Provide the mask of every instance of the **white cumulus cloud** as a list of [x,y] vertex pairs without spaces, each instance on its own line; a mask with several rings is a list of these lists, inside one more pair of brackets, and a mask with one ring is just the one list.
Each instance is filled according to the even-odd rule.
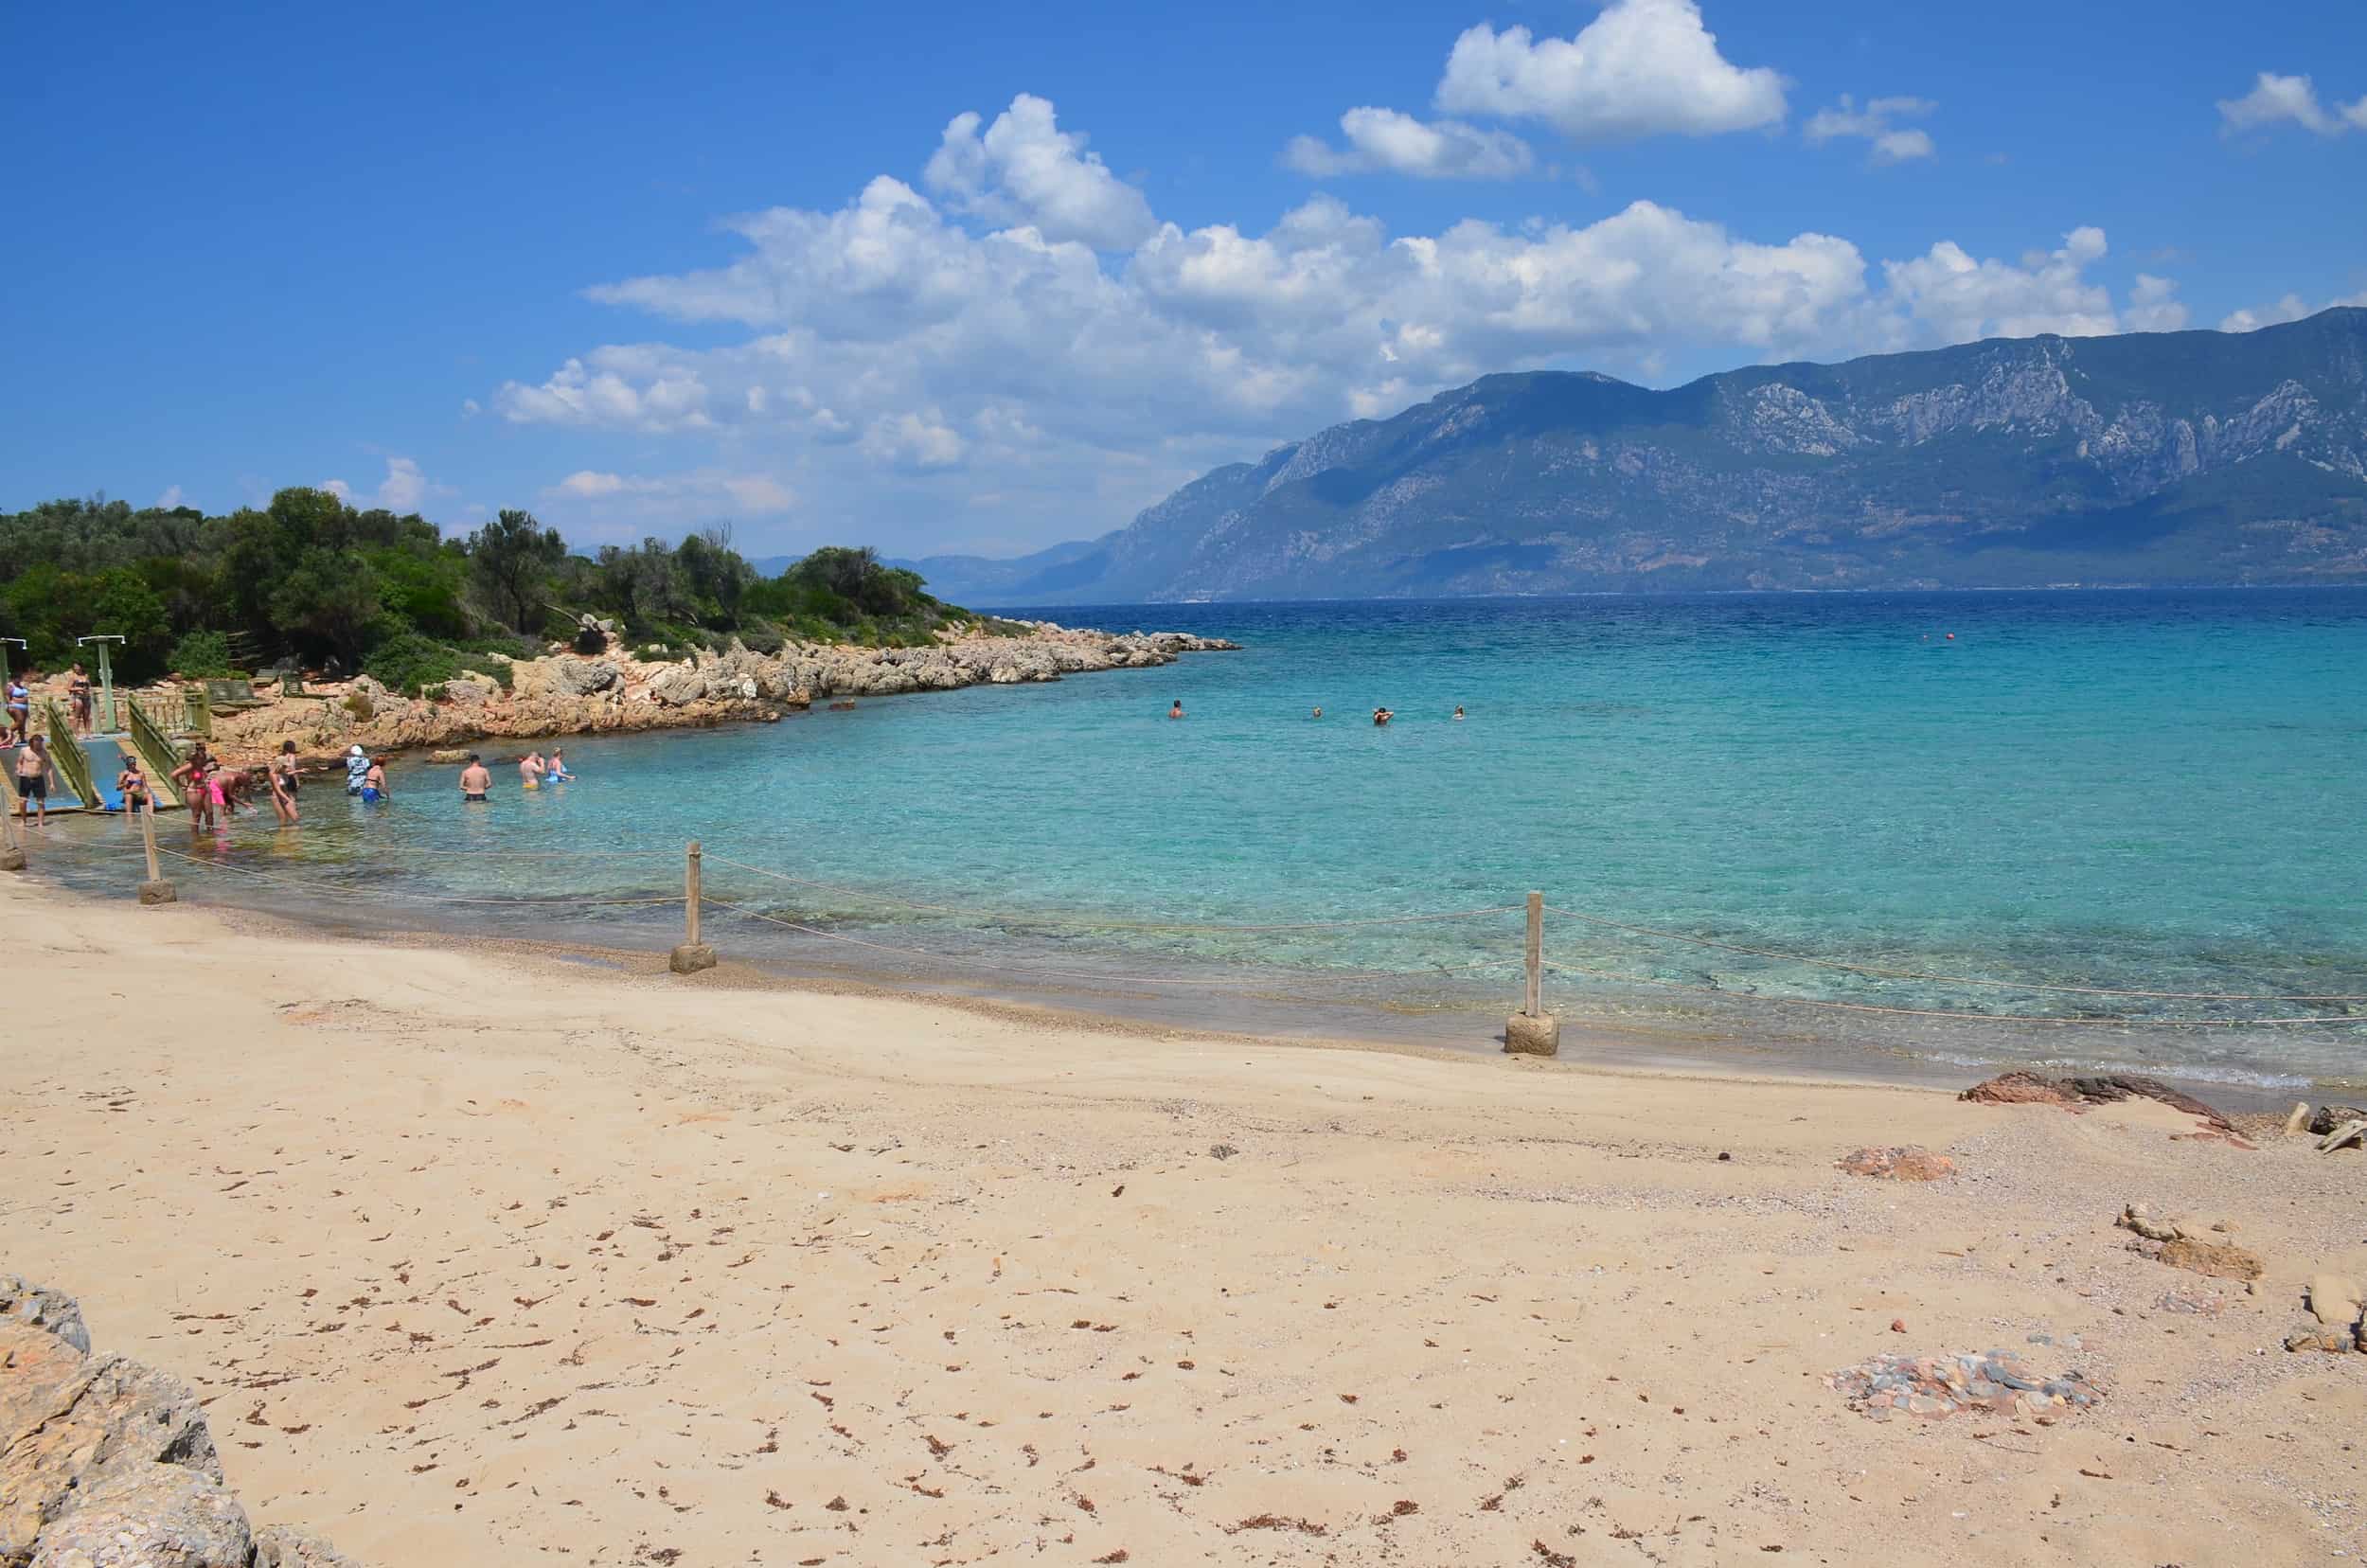
[[2357,294],[2328,300],[2323,305],[2311,306],[2294,293],[2288,293],[2271,304],[2237,310],[2222,319],[2219,325],[2221,330],[2241,332],[2254,330],[2263,327],[2301,320],[2324,310],[2346,307],[2367,307],[2367,290]]
[[737,517],[768,518],[790,512],[798,503],[794,490],[770,474],[704,468],[678,473],[649,475],[585,470],[576,472],[543,490],[543,499],[565,508],[570,533],[580,541],[629,540],[650,526],[685,526]]
[[[405,513],[417,512],[432,497],[454,494],[452,487],[431,483],[416,460],[405,456],[388,456],[385,475],[373,493],[362,494],[342,478],[326,479],[319,487],[349,504]],[[177,497],[178,488],[171,493]]]
[[1624,140],[1658,134],[1708,134],[1770,127],[1781,123],[1787,110],[1784,78],[1769,67],[1738,68],[1723,57],[1693,0],[1614,0],[1572,39],[1536,38],[1526,27],[1473,26],[1457,38],[1435,95],[1438,107],[1450,113],[1543,120],[1576,141]]
[[924,183],[957,210],[1002,225],[1029,225],[1052,241],[1077,241],[1102,250],[1124,250],[1141,241],[1155,226],[1147,199],[1110,171],[1097,154],[1085,151],[1085,136],[1058,130],[1053,103],[1023,92],[980,134],[982,116],[973,112],[955,116],[943,131],[940,147],[925,168]]
[[152,505],[158,509],[172,509],[183,505],[183,487],[177,484],[167,487]]
[[1510,133],[1481,129],[1454,120],[1423,121],[1399,111],[1359,106],[1341,116],[1340,125],[1347,146],[1338,150],[1312,136],[1298,136],[1290,143],[1283,157],[1290,167],[1318,177],[1359,172],[1392,172],[1421,178],[1509,179],[1530,171],[1535,158],[1527,143]]
[[2217,100],[2223,133],[2232,134],[2291,121],[2322,136],[2337,136],[2349,130],[2367,130],[2367,94],[2349,104],[2322,105],[2309,75],[2282,75],[2265,71],[2258,73],[2253,89],[2239,98]]
[[2087,269],[2107,254],[2107,237],[2102,229],[2086,225],[2065,235],[2063,246],[2050,253],[2029,253],[2018,263],[1995,259],[1976,260],[1953,241],[1936,242],[1923,258],[1883,264],[1891,291],[1915,320],[1929,325],[1943,341],[1956,342],[1992,335],[2015,337],[2050,333],[2074,336],[2109,334],[2122,329],[2106,287],[2087,276]]
[[[1313,197],[1268,225],[1160,223],[1122,253],[1025,224],[1004,227],[882,174],[835,210],[776,207],[726,221],[736,252],[711,267],[602,285],[587,294],[649,318],[701,324],[697,346],[644,340],[586,348],[543,378],[505,383],[488,406],[517,424],[632,432],[794,482],[797,519],[859,516],[887,544],[907,526],[931,537],[1070,537],[1114,524],[1199,472],[1350,417],[1379,417],[1490,371],[1552,365],[1596,367],[1660,380],[1670,365],[1709,367],[1753,358],[1829,357],[2004,335],[2167,329],[2184,322],[2171,279],[2145,274],[2123,300],[2099,277],[2107,242],[2092,227],[2021,258],[1979,257],[1947,238],[1902,260],[1875,260],[1838,234],[1751,235],[1664,204],[1640,200],[1590,222],[1468,220],[1403,234],[1329,194]],[[737,499],[695,458],[699,486],[588,470],[554,486],[554,508],[614,521],[663,505],[681,517],[761,513],[762,494]]]
[[1928,116],[1938,105],[1921,98],[1895,96],[1872,98],[1860,109],[1851,95],[1843,94],[1834,105],[1818,111],[1802,130],[1805,140],[1815,145],[1841,138],[1863,139],[1871,145],[1871,160],[1878,164],[1892,164],[1931,157],[1936,146],[1928,132],[1916,127],[1898,127],[1896,120]]

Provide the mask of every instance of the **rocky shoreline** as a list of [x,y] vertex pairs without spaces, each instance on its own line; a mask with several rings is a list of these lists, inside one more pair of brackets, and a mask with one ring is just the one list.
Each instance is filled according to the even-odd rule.
[[487,669],[465,671],[432,697],[401,698],[366,675],[344,683],[308,683],[300,697],[258,690],[259,706],[216,716],[213,750],[231,763],[259,763],[293,739],[304,757],[329,758],[358,743],[373,754],[452,747],[488,739],[533,739],[774,720],[822,702],[971,686],[1057,681],[1070,674],[1166,666],[1185,653],[1237,650],[1237,643],[1178,633],[1113,633],[1040,622],[1019,634],[954,636],[927,647],[892,649],[798,643],[768,656],[734,641],[721,652],[703,650],[679,658],[638,658],[603,629],[591,633],[608,646],[596,654],[560,649],[534,660],[486,659]]
[[116,1353],[94,1353],[82,1311],[73,1296],[0,1273],[0,1568],[352,1568],[351,1560],[308,1532],[281,1525],[256,1528],[228,1488],[200,1396],[180,1379]]

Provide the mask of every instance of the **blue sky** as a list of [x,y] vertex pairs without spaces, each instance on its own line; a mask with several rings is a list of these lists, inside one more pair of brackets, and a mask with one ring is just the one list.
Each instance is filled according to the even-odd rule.
[[907,6],[243,8],[21,7],[9,22],[0,323],[12,368],[0,394],[0,508],[92,491],[227,509],[287,484],[329,482],[462,530],[497,507],[526,506],[585,545],[727,520],[752,555],[840,542],[1004,554],[1106,530],[1209,466],[1504,368],[1570,365],[1662,384],[1753,360],[1839,357],[1990,335],[2257,325],[2367,294],[2367,6],[1779,4],[1744,0],[1395,7],[1217,4],[1182,8]]

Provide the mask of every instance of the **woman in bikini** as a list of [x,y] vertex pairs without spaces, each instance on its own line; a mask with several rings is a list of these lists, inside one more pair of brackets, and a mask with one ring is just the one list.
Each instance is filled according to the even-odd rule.
[[138,820],[144,810],[152,813],[150,787],[140,761],[136,757],[127,757],[115,785],[122,802],[126,823],[136,831]]
[[276,760],[266,775],[272,807],[282,827],[297,825],[298,819],[293,767],[281,768],[280,762],[294,763],[292,741],[289,749]]

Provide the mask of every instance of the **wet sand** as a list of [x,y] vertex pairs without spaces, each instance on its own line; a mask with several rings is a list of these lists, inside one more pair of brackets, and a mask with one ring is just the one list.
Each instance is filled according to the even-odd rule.
[[[0,1263],[80,1295],[97,1341],[176,1371],[204,1389],[231,1481],[258,1517],[311,1526],[375,1564],[640,1563],[1725,1563],[1786,1555],[1830,1562],[2295,1563],[2359,1550],[2367,1358],[2283,1352],[2304,1278],[2324,1267],[2367,1274],[2358,1157],[2190,1141],[2166,1112],[1978,1106],[1918,1087],[1647,1074],[1467,1054],[1261,1042],[1054,1019],[1018,1008],[670,978],[645,955],[588,963],[512,949],[300,936],[194,906],[144,910],[7,879],[18,1013],[1,1069]],[[2105,1399],[2049,1425],[2000,1417],[1869,1420],[1822,1380],[1870,1356],[1996,1347],[2093,1379]],[[2135,1255],[2110,1220],[2129,1201],[2224,1217],[2269,1266],[2256,1294]],[[1832,1161],[1858,1146],[1908,1142],[1951,1153],[1961,1173],[1924,1186],[1842,1176]]]

